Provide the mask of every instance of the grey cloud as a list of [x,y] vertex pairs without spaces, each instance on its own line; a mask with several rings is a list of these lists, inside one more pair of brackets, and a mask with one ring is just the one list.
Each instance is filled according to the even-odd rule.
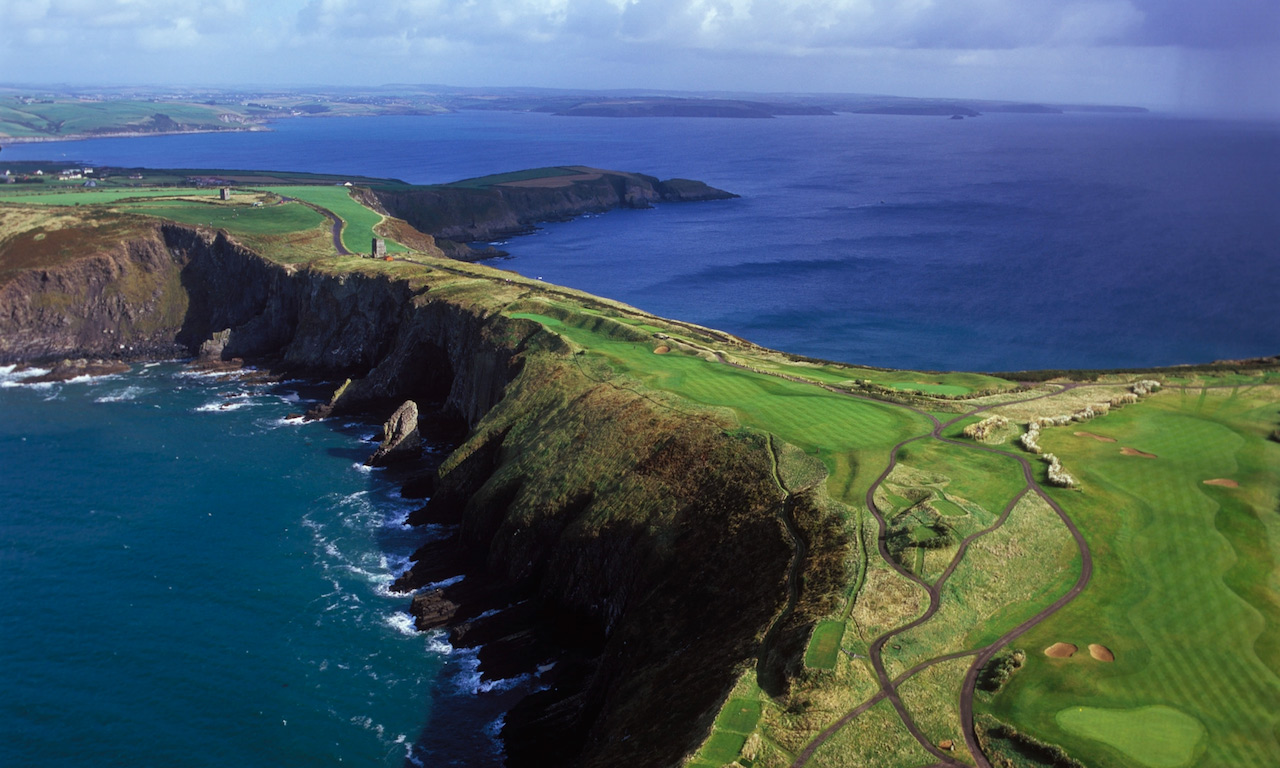
[[1146,15],[1145,23],[1131,41],[1136,44],[1151,45],[1166,45],[1193,48],[1228,48],[1242,46],[1280,44],[1280,3],[1275,0],[1135,0],[1136,5]]

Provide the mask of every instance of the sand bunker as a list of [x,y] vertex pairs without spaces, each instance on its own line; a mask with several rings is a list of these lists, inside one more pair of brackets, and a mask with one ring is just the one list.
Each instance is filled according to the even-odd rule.
[[1154,454],[1148,453],[1129,447],[1122,447],[1121,454],[1129,456],[1136,456],[1144,458],[1154,459],[1159,458]]
[[1118,441],[1114,438],[1108,437],[1085,431],[1076,431],[1073,435],[1083,437],[1088,437],[1101,442],[1110,443],[1114,443]]
[[1098,644],[1090,644],[1088,647],[1090,654],[1095,660],[1106,662],[1114,662],[1115,657],[1112,651],[1105,646]]
[[1237,481],[1226,478],[1216,478],[1203,481],[1204,484],[1209,485],[1233,488],[1238,488],[1239,484]]
[[1044,655],[1054,658],[1070,658],[1077,652],[1078,648],[1076,645],[1062,642],[1058,642],[1044,650]]
[[653,350],[654,354],[666,354],[670,352],[670,346],[663,345],[658,347]]

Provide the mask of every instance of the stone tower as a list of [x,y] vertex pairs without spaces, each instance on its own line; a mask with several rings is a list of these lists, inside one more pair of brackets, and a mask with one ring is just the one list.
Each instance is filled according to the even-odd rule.
[[382,258],[386,256],[386,248],[384,239],[375,237],[372,241],[372,258]]

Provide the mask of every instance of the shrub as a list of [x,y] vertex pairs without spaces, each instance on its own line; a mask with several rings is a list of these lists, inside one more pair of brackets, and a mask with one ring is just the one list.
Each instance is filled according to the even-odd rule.
[[987,663],[980,672],[977,679],[977,686],[982,690],[990,692],[998,692],[1010,678],[1014,672],[1023,666],[1026,658],[1025,653],[1019,649],[999,653]]
[[985,441],[993,437],[995,433],[1007,427],[1009,423],[1008,419],[1002,416],[996,415],[965,427],[963,433],[965,436],[978,441]]

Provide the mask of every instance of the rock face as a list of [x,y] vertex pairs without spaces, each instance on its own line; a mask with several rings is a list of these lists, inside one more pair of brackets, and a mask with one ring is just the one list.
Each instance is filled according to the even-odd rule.
[[[783,525],[784,497],[771,475],[768,440],[712,418],[689,418],[638,393],[587,377],[562,342],[531,321],[508,318],[478,303],[379,275],[298,270],[270,263],[220,236],[174,225],[157,225],[121,247],[55,267],[29,271],[0,286],[0,363],[66,357],[113,357],[191,353],[219,333],[220,354],[291,372],[350,379],[331,411],[388,411],[405,400],[436,403],[467,422],[471,436],[440,468],[429,503],[410,522],[452,522],[456,535],[427,545],[397,586],[408,590],[466,576],[414,601],[421,626],[447,626],[461,642],[483,643],[482,672],[506,676],[557,661],[544,689],[525,698],[508,716],[502,733],[510,766],[674,766],[706,736],[718,708],[740,674],[760,657],[779,670],[795,670],[811,618],[840,585],[841,531],[817,511],[792,514],[811,557],[792,570],[794,535]],[[410,441],[416,417],[409,411],[390,423],[387,436]],[[139,301],[116,300],[122,279]],[[761,649],[762,639],[775,635],[777,647]]]
[[494,239],[530,231],[536,222],[562,220],[583,214],[622,208],[649,208],[655,203],[729,199],[737,196],[696,181],[681,179],[662,181],[650,176],[588,168],[574,168],[582,173],[552,180],[539,179],[473,188],[457,186],[372,191],[376,203],[390,215],[403,219],[416,228],[439,238],[462,242]]
[[419,414],[417,405],[412,401],[405,401],[383,425],[383,438],[377,450],[366,462],[367,466],[378,467],[415,460],[421,455],[421,440],[418,427]]

